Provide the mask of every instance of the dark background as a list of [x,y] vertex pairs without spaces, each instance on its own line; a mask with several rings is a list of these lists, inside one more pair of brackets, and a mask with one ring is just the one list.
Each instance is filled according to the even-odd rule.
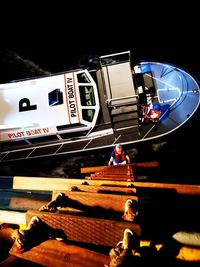
[[[131,1],[124,1],[114,5],[105,1],[90,1],[67,3],[57,1],[56,5],[52,5],[48,2],[42,6],[36,2],[20,5],[1,8],[2,13],[0,27],[1,40],[0,53],[0,82],[2,83],[17,79],[31,77],[47,73],[61,72],[80,65],[87,62],[88,57],[131,50],[133,61],[149,60],[174,64],[190,73],[199,79],[200,75],[198,32],[198,8],[191,4],[184,4],[180,3],[175,6],[169,2],[135,4]],[[160,164],[158,179],[172,182],[175,181],[199,184],[199,133],[200,111],[198,111],[188,123],[170,135],[153,141],[126,147],[132,156],[132,161],[158,160]],[[26,160],[26,162],[20,162],[5,164],[0,163],[0,175],[14,175],[76,177],[79,173],[80,167],[87,166],[107,164],[111,151],[106,149],[95,153],[81,153],[76,155],[49,157],[38,160]]]

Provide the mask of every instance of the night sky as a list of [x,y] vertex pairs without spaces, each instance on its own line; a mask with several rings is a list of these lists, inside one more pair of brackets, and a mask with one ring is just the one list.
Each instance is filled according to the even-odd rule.
[[[191,8],[187,5],[175,9],[171,3],[164,3],[156,8],[150,3],[136,6],[130,1],[122,3],[118,6],[108,7],[108,1],[92,1],[92,5],[76,2],[64,5],[58,1],[56,5],[43,8],[36,4],[22,7],[26,10],[5,9],[5,14],[10,14],[5,18],[1,18],[0,74],[0,82],[2,83],[17,79],[41,75],[40,74],[61,72],[85,63],[88,56],[101,55],[131,50],[132,58],[135,62],[142,60],[152,60],[174,64],[194,75],[200,80],[200,59],[199,46],[197,41],[198,25],[195,6]],[[193,153],[198,153],[200,146],[198,126],[200,122],[200,110],[188,124],[169,136],[153,142],[134,146],[137,152],[132,160],[158,160],[162,165],[162,175],[171,179],[176,176],[179,181],[187,181],[191,179],[191,183],[198,183],[198,157]],[[94,155],[83,155],[78,156],[46,159],[41,163],[37,163],[37,167],[32,168],[33,164],[29,159],[25,169],[20,163],[2,166],[0,175],[47,175],[45,176],[66,174],[72,176],[83,165],[90,166],[94,164]],[[110,151],[98,152],[98,161],[100,166],[108,161]],[[74,164],[73,173],[67,169]]]

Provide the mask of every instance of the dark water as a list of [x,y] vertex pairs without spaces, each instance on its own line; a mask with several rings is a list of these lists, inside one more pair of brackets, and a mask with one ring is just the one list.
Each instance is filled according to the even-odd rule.
[[[181,183],[194,184],[199,184],[199,165],[198,148],[199,144],[198,135],[198,131],[191,131],[199,121],[199,116],[190,123],[190,127],[187,125],[166,137],[159,139],[152,140],[151,142],[145,142],[138,144],[126,146],[124,147],[131,157],[131,162],[158,161],[160,167],[147,169],[135,168],[135,176],[146,176],[151,180],[159,182]],[[80,171],[81,167],[98,166],[106,165],[107,166],[112,148],[106,148],[100,150],[84,152],[75,154],[68,154],[60,156],[49,157],[45,157],[37,159],[28,159],[26,160],[0,164],[0,175],[9,176],[15,175],[18,176],[29,176],[52,177],[84,178]]]

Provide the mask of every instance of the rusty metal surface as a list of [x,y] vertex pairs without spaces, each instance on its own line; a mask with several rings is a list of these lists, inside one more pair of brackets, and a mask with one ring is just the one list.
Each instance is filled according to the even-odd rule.
[[94,218],[71,214],[60,214],[56,213],[33,211],[31,210],[26,212],[27,225],[33,216],[39,217],[43,222],[47,224],[54,229],[58,229],[62,231],[65,236],[68,240],[92,244],[97,245],[110,246],[112,247],[116,245],[122,237],[125,229],[128,228],[135,232],[137,235],[141,235],[141,230],[139,224],[133,222],[110,220],[106,219]]
[[[62,267],[68,266],[66,267],[100,267],[105,265],[103,264],[109,264],[109,256],[99,253],[80,247],[55,240],[49,240],[42,243],[37,246],[30,249],[30,250],[20,254],[16,252],[16,245],[13,246],[10,251],[10,254],[22,259],[40,264],[42,266],[55,267],[57,266]],[[28,267],[28,261],[27,264]]]

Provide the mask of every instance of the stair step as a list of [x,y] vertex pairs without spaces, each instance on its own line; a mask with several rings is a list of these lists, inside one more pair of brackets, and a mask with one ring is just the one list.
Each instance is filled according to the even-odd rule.
[[[108,256],[88,249],[74,245],[65,243],[61,241],[55,240],[48,240],[34,247],[29,250],[22,253],[17,253],[16,246],[15,244],[10,250],[10,254],[22,259],[30,262],[34,262],[43,266],[53,267],[57,266],[62,267],[95,267],[104,266],[104,263],[108,265],[110,260]],[[28,262],[27,265],[28,267]]]
[[67,240],[77,242],[82,242],[88,244],[100,245],[105,246],[114,247],[121,239],[123,235],[125,229],[128,228],[133,231],[139,236],[141,235],[141,229],[139,224],[134,222],[126,221],[120,221],[89,217],[67,213],[63,213],[41,212],[32,210],[28,210],[26,216],[27,226],[33,216],[37,216],[45,223],[52,228],[56,230],[57,229],[63,233]]

